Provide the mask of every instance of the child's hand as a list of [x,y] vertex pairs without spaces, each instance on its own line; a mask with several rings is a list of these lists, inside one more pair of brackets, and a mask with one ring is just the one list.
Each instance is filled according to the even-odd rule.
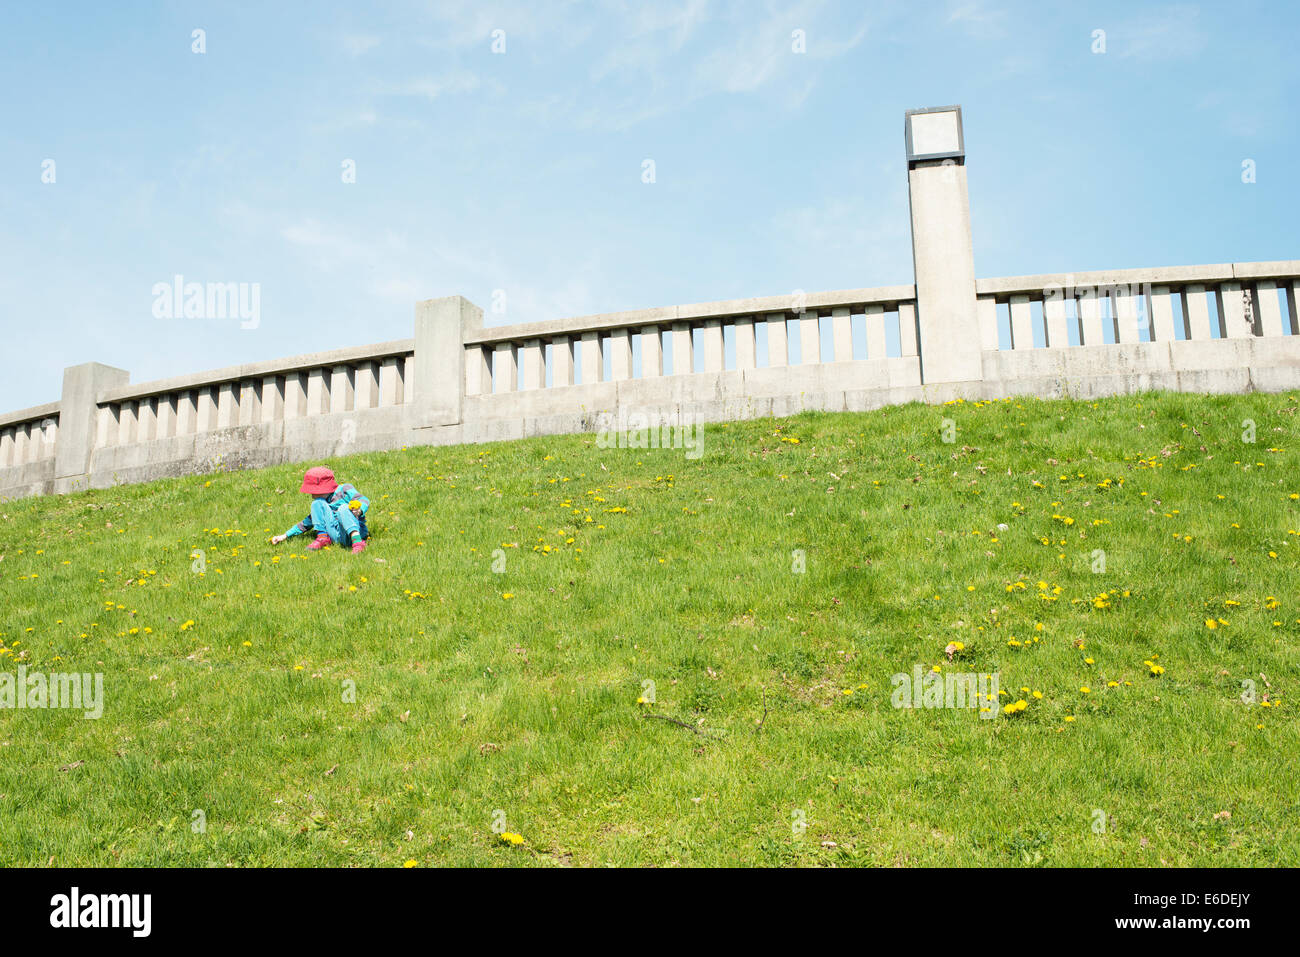
[[348,506],[353,513],[358,514],[361,512],[361,502],[355,499],[350,502]]
[[288,536],[281,534],[271,537],[271,544],[279,544],[285,541]]

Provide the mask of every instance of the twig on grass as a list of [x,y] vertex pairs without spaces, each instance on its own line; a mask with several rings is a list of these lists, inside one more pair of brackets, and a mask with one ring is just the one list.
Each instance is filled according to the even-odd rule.
[[687,729],[698,735],[705,735],[702,730],[688,723],[675,718],[663,715],[645,713],[641,716],[646,719],[655,719],[669,722]]

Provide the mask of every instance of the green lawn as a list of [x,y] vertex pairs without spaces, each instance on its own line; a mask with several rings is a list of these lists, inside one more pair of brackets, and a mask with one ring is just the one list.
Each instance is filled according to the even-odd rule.
[[[1258,865],[1299,863],[1296,694],[1300,637],[1300,485],[1296,395],[1146,395],[1100,401],[959,403],[704,426],[702,458],[674,450],[598,449],[593,434],[355,456],[326,463],[372,498],[370,549],[362,555],[267,543],[308,511],[297,465],[0,504],[0,670],[102,672],[106,704],[98,721],[71,710],[0,710],[0,864],[9,865],[976,865]],[[1003,691],[991,721],[972,709],[894,709],[891,676],[915,668],[998,674]]]

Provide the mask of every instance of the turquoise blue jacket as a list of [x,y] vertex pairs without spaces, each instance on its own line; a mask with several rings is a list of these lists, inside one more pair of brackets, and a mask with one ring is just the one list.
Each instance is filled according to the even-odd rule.
[[[363,495],[351,484],[342,484],[326,499],[322,499],[336,515],[340,509],[348,509],[350,504],[354,500],[359,500],[361,504],[361,511],[360,518],[363,525],[370,503],[369,499]],[[311,533],[316,530],[311,513],[307,517],[294,525],[285,534],[287,539],[298,535]],[[319,529],[327,533],[327,529]]]

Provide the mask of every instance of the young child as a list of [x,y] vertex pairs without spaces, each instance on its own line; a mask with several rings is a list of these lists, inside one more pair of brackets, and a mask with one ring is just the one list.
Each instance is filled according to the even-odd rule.
[[331,544],[350,545],[354,555],[365,550],[368,533],[365,516],[370,504],[369,500],[350,484],[338,485],[331,469],[324,467],[312,467],[306,473],[299,492],[313,495],[313,500],[309,515],[286,532],[272,538],[272,544],[279,544],[292,537],[315,530],[317,534],[313,542],[306,547],[311,550],[318,550]]

